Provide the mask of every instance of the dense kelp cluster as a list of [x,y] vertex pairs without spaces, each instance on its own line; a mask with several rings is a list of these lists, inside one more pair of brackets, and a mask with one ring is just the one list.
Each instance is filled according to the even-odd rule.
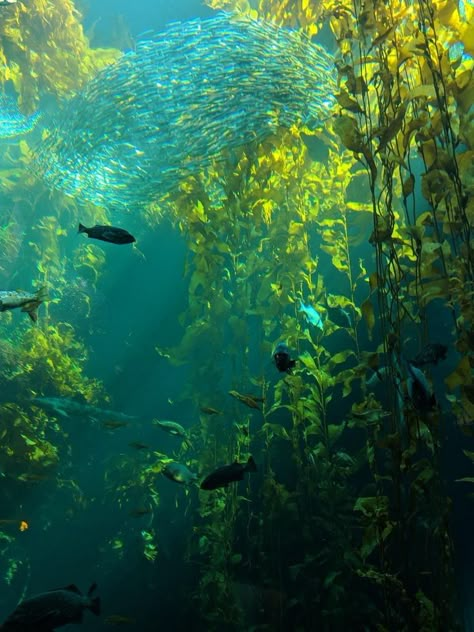
[[[337,51],[339,90],[332,118],[319,133],[297,126],[276,132],[265,141],[223,151],[220,160],[181,182],[179,189],[142,212],[150,226],[167,214],[186,238],[189,305],[181,320],[185,333],[178,347],[156,350],[176,365],[188,363],[189,380],[181,395],[199,419],[173,456],[199,471],[254,455],[260,470],[244,487],[199,493],[187,560],[199,566],[194,603],[205,629],[315,629],[371,628],[382,630],[456,630],[457,626],[449,504],[439,464],[445,427],[472,433],[472,224],[473,200],[473,11],[471,5],[444,0],[312,2],[211,0],[208,6],[241,12],[305,31],[311,38],[329,23]],[[45,439],[46,416],[25,401],[39,391],[97,401],[105,397],[100,385],[83,374],[87,354],[72,325],[55,321],[53,300],[45,326],[14,333],[4,314],[1,383],[9,399],[2,405],[0,467],[20,482],[37,480],[60,467],[58,446]],[[63,257],[64,222],[77,222],[76,204],[59,193],[51,193],[28,173],[29,147],[23,140],[7,154],[1,172],[3,205],[0,261],[3,279],[12,273],[11,261],[25,248],[38,260],[37,285],[53,282],[58,298],[66,296],[73,276],[95,285],[104,267],[102,251],[91,244],[77,250],[71,262]],[[159,540],[153,527],[153,511],[160,507],[155,482],[170,456],[154,452],[140,459],[110,457],[104,493],[121,507],[136,497],[152,517],[142,533],[142,551],[152,563],[159,555]],[[77,52],[71,83],[53,77],[54,87],[37,79],[39,61],[10,46],[7,31],[0,41],[8,56],[7,73],[29,110],[43,88],[56,94],[80,87],[89,72],[92,55],[82,35],[67,44],[51,30],[49,56]],[[441,385],[438,404],[424,409],[409,395],[407,359],[437,337],[437,314],[445,314],[452,366]],[[298,360],[292,373],[279,374],[271,361],[272,349],[284,339]],[[13,229],[15,218],[47,209],[24,236]],[[121,526],[107,542],[120,557],[129,543]],[[300,310],[303,302],[318,311],[321,326],[309,323]],[[91,299],[84,293],[77,316],[88,317]],[[27,20],[21,3],[10,20]],[[208,412],[226,410],[226,427],[220,415]],[[68,2],[57,7],[74,15]],[[56,23],[44,14],[39,24]],[[7,557],[12,539],[1,547]]]

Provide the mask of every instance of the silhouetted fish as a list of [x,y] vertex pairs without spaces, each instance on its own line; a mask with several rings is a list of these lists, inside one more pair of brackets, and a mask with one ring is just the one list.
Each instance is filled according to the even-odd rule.
[[296,360],[290,359],[289,348],[285,343],[281,342],[276,346],[273,356],[274,361],[277,368],[280,372],[288,372],[296,365]]
[[201,483],[200,488],[206,490],[211,490],[222,487],[227,487],[232,482],[243,480],[245,472],[253,472],[257,471],[256,463],[251,455],[246,463],[242,464],[237,462],[220,467],[206,477]]
[[72,623],[82,623],[84,610],[88,609],[96,615],[100,615],[100,597],[91,597],[97,587],[94,582],[89,589],[87,595],[83,595],[79,589],[73,584],[60,589],[42,593],[21,602],[0,628],[1,632],[53,632],[57,628]]
[[91,238],[119,245],[127,244],[135,242],[136,240],[134,236],[124,229],[110,226],[98,225],[88,228],[83,226],[80,222],[78,232],[81,233],[86,233],[90,239]]

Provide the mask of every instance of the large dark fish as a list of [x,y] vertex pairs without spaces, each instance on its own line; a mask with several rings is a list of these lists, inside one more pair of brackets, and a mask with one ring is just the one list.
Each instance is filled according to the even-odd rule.
[[425,375],[420,369],[408,362],[407,365],[408,370],[407,389],[409,397],[413,405],[420,413],[424,414],[430,412],[436,407],[437,403],[436,398],[429,385]]
[[78,232],[81,233],[86,233],[90,239],[91,238],[119,245],[127,244],[135,242],[136,240],[134,236],[124,229],[111,226],[98,225],[88,228],[83,226],[80,222]]
[[423,348],[410,363],[416,367],[420,367],[431,364],[436,365],[441,360],[445,360],[448,352],[448,348],[446,345],[439,343],[430,343]]
[[89,589],[87,595],[83,595],[75,585],[69,585],[64,588],[43,593],[22,601],[13,612],[0,627],[1,632],[52,632],[57,628],[72,623],[82,623],[84,610],[88,609],[97,616],[100,614],[100,597],[91,597],[98,586],[94,582]]
[[21,308],[21,311],[28,313],[29,316],[33,322],[36,322],[38,317],[37,312],[39,305],[47,299],[47,291],[44,286],[34,293],[30,293],[22,290],[0,291],[0,312],[17,308]]
[[213,490],[222,487],[227,487],[230,483],[243,480],[245,472],[256,472],[257,470],[256,464],[252,456],[250,456],[247,463],[243,464],[236,462],[220,467],[206,477],[201,483],[200,488],[206,490]]
[[273,358],[277,369],[281,372],[289,372],[296,364],[296,360],[290,359],[290,355],[288,346],[285,343],[281,342],[277,344],[277,345],[273,354]]

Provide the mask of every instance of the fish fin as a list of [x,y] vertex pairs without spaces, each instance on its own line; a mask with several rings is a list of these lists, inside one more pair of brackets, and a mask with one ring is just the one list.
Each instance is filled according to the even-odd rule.
[[93,582],[89,588],[87,593],[88,594],[86,595],[90,597],[97,589],[97,583],[95,582]]
[[79,222],[78,233],[85,233],[87,232],[87,228],[83,225],[80,223]]
[[43,302],[49,298],[48,295],[47,286],[43,286],[39,288],[35,294],[36,301],[39,303]]
[[64,590],[82,595],[82,593],[78,587],[74,584],[70,584],[66,586],[62,589]]
[[90,610],[94,615],[99,616],[101,613],[101,604],[100,597],[94,597],[93,599],[92,597],[89,607]]
[[257,466],[252,456],[249,456],[249,458],[245,467],[245,470],[249,472],[256,472],[257,470]]
[[35,306],[34,309],[29,310],[24,308],[21,310],[27,312],[31,320],[35,323],[37,322],[38,318],[37,310],[37,306]]

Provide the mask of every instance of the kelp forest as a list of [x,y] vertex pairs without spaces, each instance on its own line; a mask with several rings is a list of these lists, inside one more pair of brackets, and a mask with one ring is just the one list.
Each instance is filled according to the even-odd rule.
[[[31,133],[0,141],[0,289],[48,290],[49,298],[39,309],[38,323],[10,310],[0,314],[0,585],[11,606],[28,591],[29,563],[20,544],[36,528],[25,509],[36,495],[48,529],[93,510],[71,467],[70,423],[33,402],[38,397],[68,398],[96,408],[114,409],[116,395],[94,371],[90,353],[98,336],[107,336],[107,323],[97,317],[101,283],[109,275],[108,252],[97,242],[76,238],[77,224],[134,224],[138,244],[131,256],[146,266],[139,242],[143,234],[158,244],[164,225],[185,244],[183,309],[176,316],[179,335],[171,343],[158,327],[148,332],[149,363],[157,362],[180,383],[172,399],[155,384],[156,396],[169,406],[167,416],[184,424],[187,433],[164,450],[152,418],[140,422],[150,429],[150,448],[109,454],[95,492],[94,511],[127,511],[139,501],[147,522],[114,521],[114,528],[97,536],[95,556],[120,561],[141,558],[148,578],[158,577],[171,563],[182,585],[168,587],[197,630],[313,630],[442,631],[469,630],[463,616],[462,547],[453,527],[452,491],[472,513],[474,410],[474,256],[471,226],[474,216],[474,6],[453,0],[206,0],[207,8],[299,31],[334,54],[337,82],[336,102],[320,125],[294,123],[261,140],[225,150],[197,173],[182,178],[177,189],[156,196],[145,208],[121,213],[48,186],[34,163],[38,145],[49,136],[48,113]],[[14,89],[20,113],[26,117],[45,109],[43,95],[66,100],[122,54],[118,48],[96,48],[83,27],[81,13],[71,0],[24,0],[0,15],[0,83]],[[176,460],[202,476],[223,464],[245,463],[251,454],[258,468],[242,482],[209,492],[192,486],[175,486],[172,500],[162,497],[163,467]],[[186,528],[174,545],[173,560],[162,560],[161,532],[172,511],[186,514]],[[295,366],[279,373],[272,358],[278,343],[286,344]],[[114,425],[101,429],[93,418],[80,421],[97,444]],[[439,345],[445,357],[429,361],[423,351]],[[140,296],[134,296],[134,327],[141,328]],[[159,294],[161,271],[149,291]],[[461,463],[462,474],[449,466],[449,459]],[[186,414],[174,417],[173,405]]]

